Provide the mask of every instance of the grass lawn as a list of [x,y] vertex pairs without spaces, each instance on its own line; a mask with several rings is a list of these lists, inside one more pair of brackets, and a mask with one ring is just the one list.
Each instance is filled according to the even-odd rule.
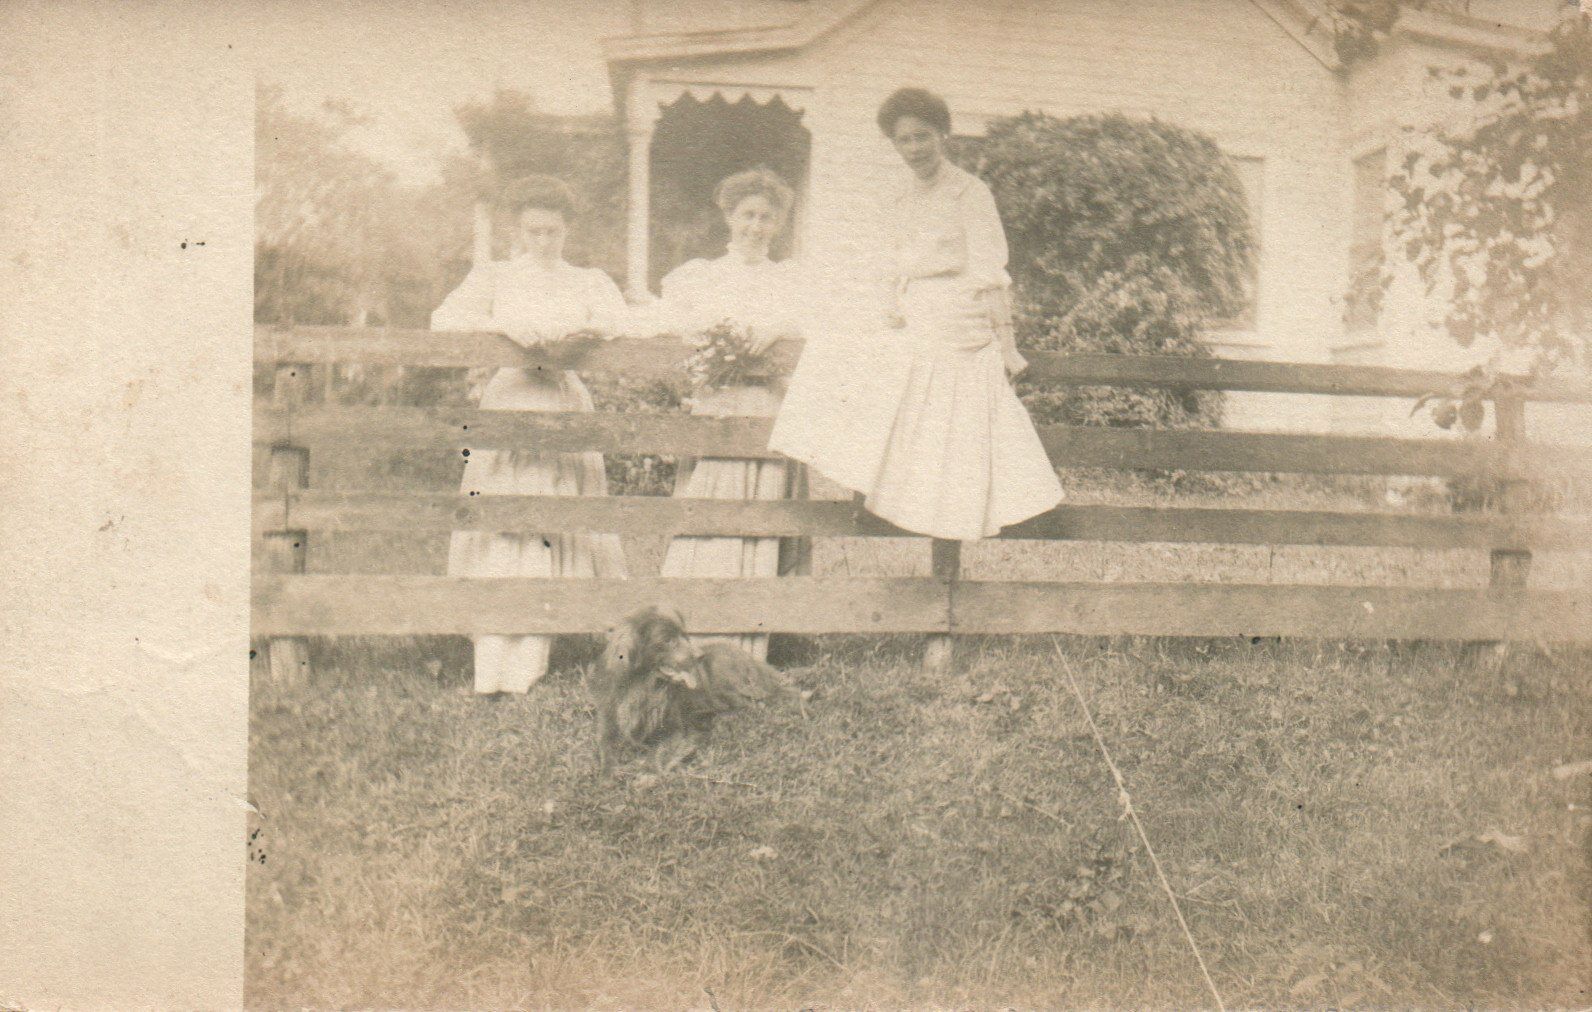
[[[491,704],[469,694],[468,644],[461,640],[352,640],[318,646],[316,684],[299,690],[253,685],[247,980],[250,1006],[553,1007],[1207,1006],[1211,1001],[1047,638],[963,641],[950,677],[920,671],[921,640],[831,638],[798,644],[798,682],[817,693],[804,707],[742,715],[718,728],[712,748],[687,770],[656,779],[638,762],[604,783],[591,776],[592,713],[582,680],[591,644],[565,645],[560,666],[528,696]],[[1592,757],[1592,652],[1496,652],[1456,646],[1062,639],[1213,975],[1229,1007],[1592,1006],[1592,773],[1558,780],[1555,766]],[[1349,548],[988,542],[963,554],[966,578],[1201,581],[1482,586],[1488,581],[1486,553]],[[1426,490],[1387,494],[1376,482],[1257,478],[1241,492],[1069,475],[1072,502],[1447,512]],[[350,447],[312,456],[312,488],[456,489],[462,460]],[[445,536],[387,532],[310,537],[310,572],[442,573]],[[814,552],[818,575],[907,575],[927,572],[927,544],[889,539],[821,539]],[[1533,561],[1534,586],[1585,587],[1592,578],[1592,553],[1542,553]],[[673,468],[609,458],[615,492],[667,493]],[[627,545],[634,572],[655,573],[663,538]],[[596,386],[600,406],[628,409],[615,392]]]
[[[687,770],[656,778],[636,762],[605,783],[591,775],[592,720],[577,646],[531,695],[493,704],[470,696],[464,641],[346,641],[320,650],[317,684],[299,691],[253,686],[251,799],[258,809],[248,889],[248,997],[252,1007],[741,1007],[1209,1005],[1209,997],[1047,639],[964,641],[950,677],[922,674],[915,639],[834,639],[805,644],[797,680],[817,693],[805,706],[741,715],[717,728],[712,748]],[[1556,779],[1555,765],[1592,758],[1592,653],[1476,650],[1456,646],[1078,639],[1061,640],[1228,1006],[1585,1006],[1592,1003],[1588,916],[1592,775]]]

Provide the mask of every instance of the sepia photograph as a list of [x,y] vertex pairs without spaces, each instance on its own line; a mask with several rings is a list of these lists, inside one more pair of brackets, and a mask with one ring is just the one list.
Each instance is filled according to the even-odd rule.
[[250,612],[244,999],[247,1008],[1567,1008],[1592,1006],[1592,21],[1575,0],[474,0],[461,4],[262,5],[255,13],[252,417]]

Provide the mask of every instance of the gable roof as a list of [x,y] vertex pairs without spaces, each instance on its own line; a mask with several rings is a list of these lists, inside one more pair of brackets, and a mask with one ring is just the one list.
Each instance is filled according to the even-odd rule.
[[1480,52],[1534,53],[1548,47],[1548,35],[1544,31],[1454,12],[1443,12],[1431,10],[1414,10],[1403,13],[1393,27],[1393,37],[1405,37]]
[[[705,29],[619,36],[601,40],[604,56],[616,85],[638,64],[667,60],[698,59],[802,49],[826,36],[882,0],[804,0],[799,4],[799,13],[783,22],[728,29]],[[1547,36],[1543,32],[1458,13],[1430,9],[1404,11],[1393,29],[1393,36],[1477,51],[1529,52],[1543,45]],[[1326,0],[1247,0],[1322,65],[1337,72],[1346,69],[1337,55],[1327,23]],[[622,104],[622,88],[615,87],[615,98]]]
[[652,60],[694,58],[804,48],[833,31],[880,0],[805,0],[797,16],[785,22],[738,28],[667,32],[613,37],[602,40],[603,55],[611,66]]
[[1322,65],[1335,71],[1342,70],[1343,66],[1332,43],[1330,32],[1324,29],[1325,13],[1303,0],[1248,0],[1252,5],[1275,23],[1299,45]]

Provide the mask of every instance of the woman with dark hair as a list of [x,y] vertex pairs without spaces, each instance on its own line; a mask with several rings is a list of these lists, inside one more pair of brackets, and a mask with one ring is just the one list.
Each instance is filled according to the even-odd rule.
[[[614,282],[602,270],[576,267],[563,260],[564,241],[576,210],[576,197],[568,186],[554,177],[532,176],[506,186],[501,201],[515,222],[515,252],[510,260],[480,262],[432,314],[433,330],[499,332],[527,348],[582,332],[611,336],[622,330],[627,307]],[[626,576],[622,547],[616,535],[458,531],[451,536],[448,575],[484,577]],[[473,449],[466,463],[460,491],[484,495],[606,495],[604,462],[600,452],[545,452],[534,449]],[[496,370],[480,395],[480,406],[485,409],[558,412],[594,410],[590,394],[575,372],[510,366]],[[546,672],[552,637],[541,635],[481,635],[474,638],[474,687],[481,694],[523,693]]]
[[769,445],[810,465],[839,484],[863,493],[868,510],[906,530],[952,541],[992,537],[1003,528],[1051,509],[1062,497],[1062,489],[1030,419],[1007,378],[1026,367],[1014,344],[1008,296],[1007,244],[993,196],[984,182],[946,160],[951,115],[944,100],[920,88],[895,91],[880,107],[877,123],[911,172],[892,205],[895,239],[887,290],[886,343],[897,351],[894,367],[870,369],[867,376],[820,380],[821,372],[798,369]]
[[[775,340],[800,336],[801,296],[794,262],[770,260],[770,245],[789,219],[795,196],[788,185],[769,169],[754,169],[729,176],[718,185],[714,198],[729,228],[727,252],[719,258],[690,260],[665,276],[661,284],[662,329],[679,334],[698,333],[727,322],[745,331],[750,352],[761,355]],[[721,537],[681,536],[671,540],[660,572],[665,577],[772,577],[799,566],[805,545],[794,539]],[[780,499],[804,495],[803,474],[797,466],[774,460],[704,458],[681,468],[674,495],[687,498]],[[780,394],[774,382],[742,382],[698,391],[692,403],[693,415],[771,417],[778,411]],[[747,633],[725,637],[694,637],[699,641],[729,639],[759,659],[766,658],[768,635]]]

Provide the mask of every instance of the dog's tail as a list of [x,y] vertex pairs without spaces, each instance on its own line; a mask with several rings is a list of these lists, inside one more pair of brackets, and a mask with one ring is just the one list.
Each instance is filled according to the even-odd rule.
[[732,644],[719,642],[706,644],[701,651],[702,693],[713,709],[726,712],[754,703],[766,703],[797,696],[796,692],[775,669]]

